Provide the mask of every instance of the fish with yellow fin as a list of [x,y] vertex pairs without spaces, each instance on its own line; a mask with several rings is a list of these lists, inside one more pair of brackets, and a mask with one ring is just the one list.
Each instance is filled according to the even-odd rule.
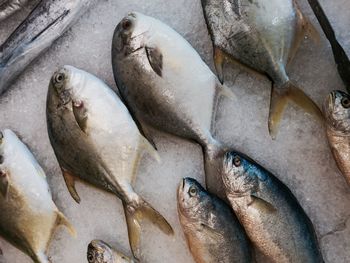
[[288,103],[292,102],[319,119],[323,119],[322,113],[317,105],[299,88],[291,81],[286,71],[286,67],[289,61],[292,60],[304,36],[307,32],[314,36],[319,37],[315,29],[302,13],[294,0],[224,0],[220,1],[214,0],[202,0],[202,4],[209,31],[214,45],[214,60],[219,79],[223,82],[223,67],[226,60],[239,63],[247,68],[267,75],[273,81],[271,96],[268,126],[271,137],[275,140],[279,125],[285,108]]

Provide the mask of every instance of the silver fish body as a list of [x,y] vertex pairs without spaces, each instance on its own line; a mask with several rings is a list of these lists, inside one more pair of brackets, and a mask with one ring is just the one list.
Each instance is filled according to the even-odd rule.
[[11,16],[13,14],[21,9],[29,3],[27,2],[33,1],[31,2],[39,1],[37,0],[1,0],[0,3],[0,22]]
[[219,77],[223,82],[223,67],[226,60],[239,62],[249,68],[267,75],[273,81],[273,87],[271,97],[269,124],[269,130],[272,137],[276,137],[278,128],[284,109],[289,101],[293,102],[308,112],[322,119],[322,115],[317,105],[298,88],[290,80],[286,70],[287,63],[293,58],[304,34],[307,29],[312,27],[303,15],[294,0],[224,0],[220,1],[212,0],[202,0],[202,4],[209,31],[211,35],[214,47],[214,58],[217,71]]
[[12,83],[27,66],[35,59],[52,45],[55,40],[62,36],[92,4],[95,0],[48,0],[41,1],[29,15],[0,47],[0,94],[6,91]]
[[0,171],[0,235],[6,240],[32,258],[35,263],[49,263],[46,253],[50,242],[55,231],[58,225],[66,225],[74,236],[75,231],[64,216],[58,209],[52,200],[50,189],[46,179],[46,175],[29,150],[17,137],[11,130],[3,130],[0,135],[0,152],[1,158]]
[[172,228],[166,220],[135,192],[132,186],[136,178],[137,169],[141,155],[147,149],[154,157],[160,158],[146,139],[142,136],[127,109],[116,94],[103,82],[95,76],[71,66],[64,66],[53,75],[50,84],[47,99],[47,118],[49,137],[55,153],[62,170],[67,186],[72,196],[79,203],[80,198],[74,186],[75,179],[79,178],[101,189],[111,192],[120,198],[123,203],[129,231],[129,241],[135,257],[140,256],[140,220],[144,217],[148,218],[167,234],[173,234]]
[[257,249],[261,251],[271,262],[280,263],[300,262],[317,263],[324,262],[319,247],[316,234],[311,221],[291,191],[280,181],[274,176],[256,163],[243,155],[235,152],[228,152],[226,156],[222,175],[226,190],[226,194],[237,217],[245,229],[248,236]]
[[[217,78],[203,61],[199,55],[187,41],[171,28],[160,21],[151,17],[138,13],[131,13],[118,24],[114,33],[112,51],[112,61],[114,74],[118,89],[129,109],[138,121],[144,133],[147,133],[147,125],[181,137],[196,141],[202,146],[206,161],[206,167],[214,168],[212,164],[217,157],[224,152],[221,144],[213,138],[211,132],[218,96],[224,94],[230,96],[230,91],[220,84]],[[222,193],[220,184],[215,172],[206,171],[207,186],[217,193]]]
[[324,105],[324,113],[326,117],[326,130],[328,141],[332,151],[335,160],[340,170],[350,186],[350,97],[347,93],[340,91],[334,91],[326,98]]
[[88,263],[136,263],[136,261],[135,261],[121,253],[117,251],[112,248],[106,243],[100,240],[92,240],[88,246],[88,250],[87,255]]
[[214,263],[218,262],[223,263],[248,263],[252,262],[252,255],[249,241],[242,227],[234,214],[230,208],[224,201],[209,193],[195,180],[191,178],[184,178],[180,184],[178,190],[178,213],[181,225],[185,234],[189,248],[194,258],[197,263]]

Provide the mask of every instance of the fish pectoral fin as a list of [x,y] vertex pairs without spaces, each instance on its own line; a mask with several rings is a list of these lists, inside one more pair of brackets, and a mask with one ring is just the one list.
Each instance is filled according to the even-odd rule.
[[148,60],[152,68],[156,74],[162,77],[163,61],[163,56],[159,49],[158,48],[150,47],[145,47]]
[[215,241],[221,240],[223,239],[223,235],[214,230],[212,227],[204,223],[201,223],[202,231],[205,232],[205,236],[206,236]]
[[87,114],[87,110],[82,101],[72,101],[73,111],[74,116],[77,123],[81,130],[85,133],[86,133],[87,127],[87,121],[88,119]]
[[10,186],[9,177],[6,171],[2,171],[1,169],[0,174],[0,192],[3,197],[7,200]]
[[247,206],[252,206],[261,211],[268,213],[275,213],[277,210],[272,204],[260,198],[255,195],[251,195],[251,203]]
[[144,219],[148,220],[156,226],[166,234],[169,235],[173,235],[174,233],[173,229],[163,216],[152,207],[145,201],[141,199],[141,204],[136,208],[128,205],[124,202],[123,202],[126,219],[128,229],[129,241],[131,249],[135,258],[138,259],[140,258],[140,249],[141,223]]
[[69,172],[69,171],[64,168],[61,168],[64,179],[69,192],[74,200],[78,203],[82,202],[81,201],[81,199],[77,192],[75,185],[75,183],[76,179],[74,175]]
[[271,93],[270,109],[268,125],[270,134],[273,140],[277,135],[280,122],[282,118],[283,113],[288,102],[292,102],[301,108],[308,113],[320,120],[323,121],[323,115],[320,109],[312,99],[307,96],[304,92],[291,82],[287,82],[283,87],[277,87],[273,85]]
[[142,146],[143,150],[144,150],[148,153],[159,163],[161,162],[161,160],[160,156],[158,152],[154,147],[147,139],[142,136],[141,135]]
[[71,236],[75,238],[77,237],[77,233],[75,229],[65,216],[64,216],[62,212],[58,211],[57,212],[58,220],[57,225],[61,225],[65,226],[68,230]]

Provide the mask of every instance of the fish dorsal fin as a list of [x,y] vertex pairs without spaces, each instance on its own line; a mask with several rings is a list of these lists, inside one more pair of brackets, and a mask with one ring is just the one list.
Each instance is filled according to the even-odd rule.
[[163,63],[163,56],[159,49],[157,48],[150,47],[146,47],[146,51],[148,60],[153,70],[161,77],[162,77]]
[[88,120],[87,114],[87,110],[85,106],[84,105],[83,101],[72,101],[73,114],[78,125],[83,132],[86,133],[87,127],[87,118]]
[[7,199],[9,191],[10,186],[9,177],[6,171],[2,170],[0,170],[0,194],[6,199]]
[[263,212],[266,213],[270,214],[271,213],[275,213],[277,210],[270,202],[266,201],[259,197],[254,194],[251,194],[251,199],[252,199],[250,204],[248,205],[254,207],[258,210]]

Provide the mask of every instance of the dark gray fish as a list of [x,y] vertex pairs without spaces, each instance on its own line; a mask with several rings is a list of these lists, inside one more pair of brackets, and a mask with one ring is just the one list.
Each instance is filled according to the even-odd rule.
[[273,139],[277,134],[279,124],[284,110],[288,102],[292,102],[304,109],[305,111],[322,119],[322,114],[318,107],[304,92],[291,82],[286,71],[287,64],[293,57],[297,50],[306,30],[316,32],[312,26],[306,19],[296,4],[294,0],[224,0],[220,1],[214,0],[202,0],[202,4],[209,31],[211,35],[214,47],[214,59],[218,75],[221,81],[223,81],[223,65],[226,59],[230,61],[237,62],[249,68],[267,75],[272,80],[273,84],[271,96],[269,120],[269,131]]
[[0,22],[11,16],[13,14],[21,9],[29,3],[27,2],[37,2],[40,0],[0,0]]
[[95,0],[42,0],[36,7],[20,25],[0,47],[0,94],[6,91],[12,83],[27,66],[42,53],[52,45],[54,41],[70,28],[77,20],[89,7]]
[[222,175],[227,197],[239,220],[245,229],[248,236],[255,246],[266,256],[273,262],[278,263],[302,262],[305,263],[319,263],[324,262],[319,247],[316,234],[312,223],[295,197],[287,187],[273,175],[262,167],[242,154],[234,152],[230,152],[226,154]]
[[210,191],[222,196],[223,191],[222,184],[218,175],[216,162],[224,152],[224,148],[221,143],[214,139],[211,132],[219,95],[233,96],[231,91],[220,84],[218,79],[188,42],[174,30],[157,19],[138,13],[131,13],[123,19],[116,28],[113,39],[112,56],[114,75],[119,90],[130,111],[138,122],[140,128],[149,140],[151,136],[146,127],[150,126],[187,139],[194,140],[202,146],[205,157],[206,177],[206,183]]
[[209,193],[195,180],[191,178],[184,178],[179,186],[177,198],[178,204],[178,215],[190,250],[194,258],[197,263],[248,263],[252,262],[252,253],[248,239],[242,227],[234,214],[230,208],[226,203],[215,196]]
[[108,244],[103,241],[99,240],[92,240],[88,246],[87,257],[88,262],[91,263],[135,263],[137,262],[110,247]]
[[325,101],[324,106],[324,112],[326,119],[326,129],[328,141],[337,164],[340,170],[350,186],[350,97],[347,93],[340,91],[333,91],[329,95]]

